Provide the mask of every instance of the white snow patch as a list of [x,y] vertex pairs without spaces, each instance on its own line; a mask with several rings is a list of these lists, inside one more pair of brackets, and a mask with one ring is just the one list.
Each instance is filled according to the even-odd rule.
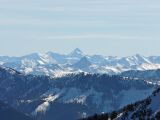
[[47,101],[43,103],[37,107],[35,111],[36,113],[40,112],[44,112],[45,113],[49,108],[49,101],[48,103]]
[[42,100],[46,101],[40,105],[36,108],[35,113],[41,112],[45,113],[49,108],[50,106],[50,102],[54,102],[59,96],[59,94],[56,95],[52,96],[54,95],[50,95]]
[[25,67],[24,72],[26,74],[28,74],[32,72],[33,70],[33,68],[29,68]]
[[142,65],[138,67],[138,69],[143,70],[153,70],[160,69],[160,64],[155,64],[149,63],[151,64],[145,63],[143,64]]

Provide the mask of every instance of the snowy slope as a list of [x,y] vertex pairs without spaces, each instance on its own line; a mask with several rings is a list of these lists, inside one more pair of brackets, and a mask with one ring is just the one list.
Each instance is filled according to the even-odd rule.
[[106,120],[110,119],[115,120],[160,120],[160,88],[159,88],[155,90],[150,96],[143,100],[137,101],[136,103],[132,104],[130,104],[121,109],[114,111],[113,112],[100,115],[98,115],[83,119],[84,120]]
[[153,92],[150,96],[143,100],[141,100],[133,104],[130,104],[121,109],[120,109],[116,111],[112,111],[114,112],[98,115],[97,115],[90,117],[82,119],[84,120],[110,120],[108,119],[115,120],[160,120],[160,88],[159,88]]
[[[123,119],[126,120],[137,119],[135,120],[142,119],[150,119],[159,120],[160,118],[160,89],[156,89],[158,90],[154,91],[152,95],[148,97],[144,100],[137,102],[134,104],[132,104],[126,107],[121,114],[121,117],[120,117],[114,120],[119,120]],[[126,109],[128,108],[129,108],[131,109]]]

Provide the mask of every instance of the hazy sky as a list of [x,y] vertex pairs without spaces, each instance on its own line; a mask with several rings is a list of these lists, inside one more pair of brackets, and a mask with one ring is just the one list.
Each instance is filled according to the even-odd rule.
[[135,54],[137,53],[145,55],[160,55],[160,0],[0,0],[0,55],[22,55],[34,52],[42,52],[53,51],[63,53],[68,53],[77,47],[81,49],[86,53],[91,54],[115,55],[120,56],[125,56]]

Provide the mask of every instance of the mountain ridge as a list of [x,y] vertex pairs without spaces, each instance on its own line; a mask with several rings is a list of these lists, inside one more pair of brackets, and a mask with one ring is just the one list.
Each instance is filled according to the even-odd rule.
[[[104,74],[102,73],[111,74],[119,74],[125,71],[132,70],[142,70],[140,71],[149,70],[160,69],[160,61],[159,63],[160,56],[153,56],[147,57],[137,54],[132,56],[124,57],[105,56],[99,55],[88,55],[82,52],[80,49],[76,48],[76,49],[71,52],[71,53],[64,55],[65,54],[60,54],[53,52],[48,52],[43,54],[35,53],[30,54],[20,57],[18,57],[0,56],[0,65],[4,66],[5,67],[9,67],[26,74],[45,75],[53,76],[53,77],[60,73],[60,74],[75,73],[80,71],[83,72],[93,73],[97,73]],[[75,68],[74,69],[74,65],[79,62],[82,58],[87,58],[87,62],[88,61],[93,65],[87,65],[85,69],[84,69],[80,67],[85,66],[85,62],[84,60],[84,64],[82,60],[81,65]],[[48,66],[54,66],[53,68]]]
[[[19,73],[12,69],[8,68],[0,68],[0,100],[5,101],[11,106],[25,113],[31,114],[37,118],[44,118],[48,120],[52,120],[54,115],[55,120],[74,120],[82,117],[83,116],[87,116],[92,115],[95,113],[100,113],[108,111],[111,111],[115,109],[120,108],[128,104],[144,98],[152,92],[156,86],[156,85],[149,83],[142,79],[123,78],[123,77],[116,75],[112,76],[105,74],[99,74],[79,73],[75,74],[73,73],[62,77],[54,78],[46,76],[27,75]],[[131,97],[133,99],[127,99]]]

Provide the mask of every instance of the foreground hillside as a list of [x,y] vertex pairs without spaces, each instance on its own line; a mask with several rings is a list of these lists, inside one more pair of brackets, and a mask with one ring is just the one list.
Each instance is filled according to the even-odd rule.
[[110,120],[108,119],[114,120],[112,119],[117,120],[160,120],[160,88],[156,90],[152,93],[152,95],[143,100],[137,102],[133,104],[130,104],[125,107],[124,108],[119,110],[120,111],[114,111],[111,113],[104,114],[100,115],[94,115],[93,117],[89,117],[82,120]]
[[10,107],[6,104],[4,104],[4,103],[0,101],[0,119],[3,120],[34,120],[32,118],[24,114],[23,113],[16,110]]
[[65,76],[57,78],[52,78],[45,76],[25,75],[18,72],[12,69],[8,68],[0,68],[0,100],[5,101],[11,106],[19,110],[32,115],[36,118],[44,120],[53,120],[53,116],[55,120],[73,120],[84,117],[93,115],[95,113],[110,112],[121,108],[128,104],[141,100],[145,98],[152,93],[156,85],[153,85],[142,79],[125,78],[118,76],[111,76],[104,74],[105,75],[80,73],[78,74],[69,74]]

